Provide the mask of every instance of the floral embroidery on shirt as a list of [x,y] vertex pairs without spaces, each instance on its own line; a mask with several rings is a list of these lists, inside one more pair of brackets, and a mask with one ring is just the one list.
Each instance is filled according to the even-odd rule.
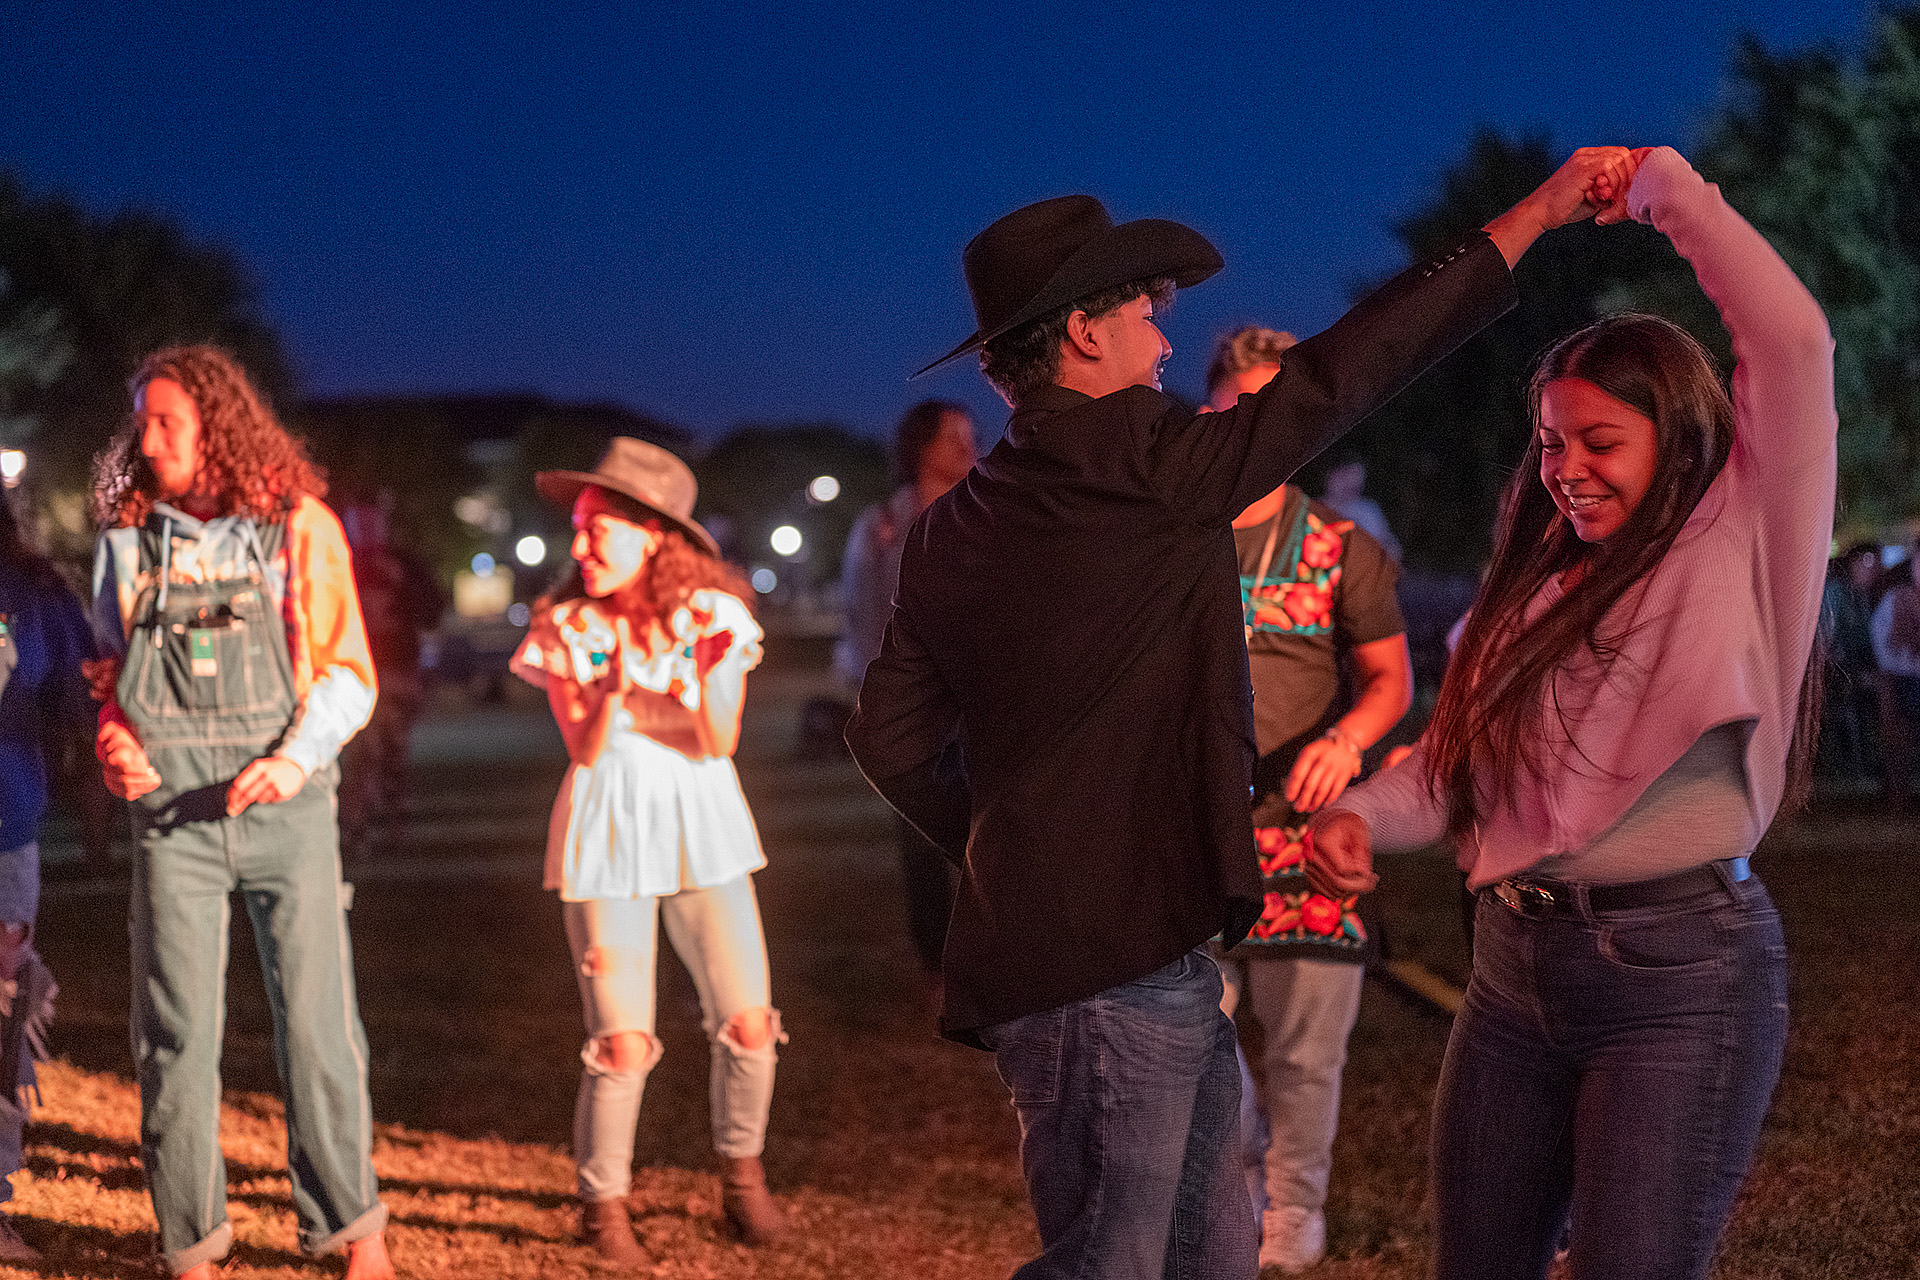
[[1266,877],[1291,873],[1304,874],[1304,851],[1302,842],[1294,832],[1282,827],[1256,828],[1255,834],[1261,872]]
[[1298,827],[1262,827],[1254,829],[1261,870],[1267,881],[1262,915],[1252,928],[1247,942],[1258,944],[1306,943],[1357,953],[1366,944],[1367,934],[1358,912],[1359,896],[1336,899],[1314,892],[1306,884],[1302,835],[1304,824]]
[[1333,592],[1341,580],[1344,537],[1355,525],[1347,520],[1324,522],[1309,509],[1304,513],[1305,529],[1294,566],[1280,567],[1256,588],[1250,576],[1243,576],[1242,587],[1248,626],[1254,631],[1267,631],[1309,636],[1323,635],[1332,630]]
[[[699,707],[702,682],[721,662],[736,661],[749,671],[760,659],[759,629],[743,605],[727,594],[702,589],[674,611],[665,628],[650,627],[626,653],[627,675],[633,686],[663,694],[691,710]],[[514,660],[514,670],[538,684],[550,672],[586,685],[610,676],[612,655],[618,647],[613,624],[590,600],[563,601],[532,629]]]

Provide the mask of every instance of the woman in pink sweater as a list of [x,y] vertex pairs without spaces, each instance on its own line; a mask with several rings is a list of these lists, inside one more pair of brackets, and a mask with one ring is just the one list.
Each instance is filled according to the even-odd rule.
[[1835,441],[1831,338],[1820,308],[1772,249],[1675,151],[1639,151],[1625,211],[1661,230],[1691,265],[1732,336],[1737,365],[1729,398],[1705,352],[1679,328],[1649,316],[1616,316],[1567,337],[1545,354],[1530,386],[1535,438],[1505,497],[1493,563],[1425,734],[1411,761],[1354,790],[1316,818],[1309,872],[1323,893],[1351,893],[1372,887],[1371,849],[1407,849],[1450,836],[1478,898],[1473,975],[1448,1047],[1433,1124],[1438,1277],[1544,1277],[1570,1208],[1574,1276],[1703,1277],[1754,1151],[1780,1063],[1786,1028],[1786,963],[1778,916],[1746,860],[1807,763],[1809,706],[1801,691],[1814,638],[1834,501]]

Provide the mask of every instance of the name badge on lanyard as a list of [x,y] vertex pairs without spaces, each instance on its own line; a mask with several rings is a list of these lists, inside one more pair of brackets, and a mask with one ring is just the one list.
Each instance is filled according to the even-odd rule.
[[213,677],[218,675],[217,660],[214,655],[213,629],[195,628],[188,632],[189,644],[190,672],[195,677]]

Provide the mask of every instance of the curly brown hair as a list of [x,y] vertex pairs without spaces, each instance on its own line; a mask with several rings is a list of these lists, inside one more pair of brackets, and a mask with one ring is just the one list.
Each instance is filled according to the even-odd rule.
[[[666,526],[656,515],[615,490],[599,488],[624,518],[660,531],[663,540],[645,565],[647,615],[630,619],[640,625],[657,618],[664,623],[696,590],[715,589],[735,596],[753,613],[755,592],[748,582],[731,564],[706,553],[681,532]],[[587,595],[577,563],[566,576],[534,603],[535,615],[544,615],[560,603]]]
[[[284,519],[303,495],[325,497],[325,474],[308,458],[303,442],[286,431],[236,358],[220,348],[200,344],[163,348],[145,358],[128,383],[131,397],[160,378],[176,382],[193,401],[201,419],[200,458],[194,493],[224,515],[245,514],[268,524]],[[101,526],[135,526],[145,521],[158,498],[156,477],[141,450],[142,425],[132,413],[94,460],[92,511]]]

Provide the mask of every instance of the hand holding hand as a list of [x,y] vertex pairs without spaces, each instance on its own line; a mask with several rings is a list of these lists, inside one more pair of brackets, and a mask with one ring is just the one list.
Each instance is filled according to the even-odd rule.
[[237,815],[253,803],[277,803],[289,799],[300,791],[306,778],[306,771],[299,763],[285,757],[268,756],[255,759],[243,768],[229,788],[225,808],[229,816]]
[[1636,154],[1618,145],[1577,149],[1539,188],[1485,228],[1512,268],[1540,233],[1590,216],[1603,215],[1599,221],[1616,222],[1626,218],[1625,196],[1638,163]]
[[110,720],[100,728],[96,740],[96,755],[103,767],[104,781],[110,792],[121,799],[134,800],[156,789],[161,780],[143,747],[127,726]]
[[1312,813],[1338,798],[1357,775],[1361,766],[1361,757],[1348,738],[1330,734],[1307,744],[1300,752],[1286,782],[1285,795],[1292,807],[1299,813]]
[[1372,890],[1378,885],[1378,876],[1372,871],[1370,833],[1365,821],[1355,814],[1342,812],[1314,824],[1307,832],[1303,843],[1307,876],[1315,891],[1330,897],[1341,898]]
[[1540,218],[1543,231],[1594,215],[1600,221],[1618,221],[1625,216],[1624,198],[1638,163],[1623,146],[1581,147],[1530,197]]

